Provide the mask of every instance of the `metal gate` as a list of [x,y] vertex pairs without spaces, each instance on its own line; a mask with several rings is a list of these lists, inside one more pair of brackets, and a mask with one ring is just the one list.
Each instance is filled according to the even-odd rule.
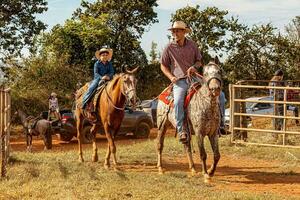
[[11,115],[11,102],[10,89],[5,89],[4,87],[0,87],[0,110],[1,108],[0,117],[0,130],[1,142],[0,140],[1,148],[1,155],[0,153],[1,160],[1,177],[5,177],[6,175],[6,165],[8,161],[10,152],[10,127],[11,121],[10,123]]
[[[230,104],[230,120],[229,129],[232,133],[231,140],[232,143],[240,143],[252,145],[271,146],[281,147],[300,148],[300,126],[292,127],[292,123],[287,124],[287,121],[291,122],[291,120],[300,120],[299,116],[297,117],[288,115],[287,108],[288,105],[292,105],[298,108],[300,104],[300,86],[292,87],[290,86],[286,87],[270,86],[266,83],[270,81],[241,81],[236,84],[229,84]],[[257,103],[266,103],[271,105],[275,108],[279,105],[283,105],[283,115],[279,115],[274,112],[270,114],[261,114],[249,113],[246,106],[246,102]],[[253,98],[245,98],[254,94],[258,95],[267,94],[270,89],[275,90],[281,90],[284,96],[283,100],[253,100]],[[270,126],[270,120],[281,119],[283,120],[281,130],[276,130]],[[275,144],[259,138],[267,138],[267,135],[270,139],[273,136],[280,137]],[[265,127],[253,127],[253,120],[257,120],[258,124],[263,122]],[[296,91],[294,98],[287,98],[291,91]],[[288,138],[295,138],[294,142],[289,142]],[[249,133],[255,136],[251,136],[259,139],[251,138],[249,137]],[[252,126],[249,126],[250,122]]]

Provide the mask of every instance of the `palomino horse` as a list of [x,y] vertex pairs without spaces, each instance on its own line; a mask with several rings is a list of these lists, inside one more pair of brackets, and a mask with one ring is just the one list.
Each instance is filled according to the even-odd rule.
[[[100,121],[93,125],[91,129],[91,135],[93,135],[92,144],[93,142],[93,154],[92,161],[98,161],[97,149],[96,140],[96,134],[101,127],[103,126],[108,143],[107,153],[105,158],[104,167],[107,168],[110,166],[110,158],[111,152],[113,155],[113,162],[115,169],[117,165],[116,152],[116,147],[114,141],[114,137],[118,132],[122,121],[124,116],[124,111],[126,100],[135,105],[136,99],[136,85],[137,81],[135,77],[135,73],[138,68],[136,68],[131,71],[126,70],[126,73],[117,74],[105,87],[100,95],[99,99],[98,99],[96,112]],[[77,105],[80,105],[82,101],[82,96],[76,98],[76,111],[75,111],[77,127],[77,134],[79,149],[79,161],[83,162],[82,146],[81,135],[83,124],[84,115],[84,111]]]
[[22,110],[18,109],[15,114],[17,114],[20,118],[24,131],[26,137],[27,149],[30,153],[32,150],[32,136],[37,136],[41,135],[43,139],[45,145],[44,149],[51,149],[52,147],[52,136],[51,125],[50,121],[44,119],[36,118],[32,117],[34,116],[27,116]]
[[[203,82],[201,87],[193,96],[188,107],[188,121],[190,132],[194,132],[197,138],[200,155],[203,165],[202,165],[205,181],[209,181],[209,178],[213,176],[218,162],[220,158],[218,143],[218,134],[220,122],[220,117],[219,98],[221,86],[221,71],[218,65],[217,57],[214,62],[210,62],[205,66],[203,68]],[[169,125],[176,127],[174,116],[174,109],[169,109],[168,105],[159,100],[158,104],[157,115],[157,123],[159,128],[157,138],[157,145],[158,161],[157,166],[160,174],[163,172],[162,165],[162,153],[165,133]],[[210,169],[207,172],[206,162],[207,154],[206,154],[203,141],[206,135],[208,136],[214,153],[214,161]],[[191,149],[190,141],[184,145],[188,159],[190,168],[193,174],[196,172],[194,166]]]

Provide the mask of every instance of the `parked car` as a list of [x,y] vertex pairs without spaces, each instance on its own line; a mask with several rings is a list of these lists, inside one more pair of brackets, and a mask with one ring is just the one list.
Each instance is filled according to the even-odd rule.
[[151,99],[149,100],[143,100],[138,108],[149,114],[152,118],[154,126],[155,127],[157,127],[157,108],[158,100],[156,99]]
[[[246,113],[251,114],[264,114],[262,115],[272,114],[274,110],[274,104],[261,102],[246,102]],[[246,100],[265,101],[272,101],[272,97],[270,96],[267,96],[263,97],[255,97],[247,98]],[[228,107],[225,111],[225,125],[228,126],[229,126],[230,120],[230,110]]]
[[[138,138],[145,138],[149,136],[151,128],[153,128],[153,123],[151,115],[141,110],[132,110],[128,108],[125,108],[125,113],[118,135],[124,135],[131,134]],[[73,112],[69,111],[67,112],[61,112],[62,117],[61,124],[56,126],[56,125],[53,126],[57,134],[59,134],[61,141],[70,141],[72,138],[77,136],[76,121]],[[84,143],[90,143],[92,138],[90,134],[90,130],[92,125],[86,118],[83,122],[83,129],[82,133],[83,137],[82,139]],[[100,134],[104,134],[104,129],[100,129],[99,132]],[[46,118],[47,114],[44,112],[44,117]]]

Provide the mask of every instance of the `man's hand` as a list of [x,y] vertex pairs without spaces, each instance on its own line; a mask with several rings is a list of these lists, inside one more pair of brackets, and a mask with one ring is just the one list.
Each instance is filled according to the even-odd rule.
[[194,73],[198,71],[192,66],[193,67],[191,67],[187,70],[187,74],[189,78],[193,73]]
[[108,80],[106,81],[110,80],[110,77],[106,75],[102,77],[102,80]]
[[178,78],[174,76],[170,79],[172,83],[176,83],[178,79]]

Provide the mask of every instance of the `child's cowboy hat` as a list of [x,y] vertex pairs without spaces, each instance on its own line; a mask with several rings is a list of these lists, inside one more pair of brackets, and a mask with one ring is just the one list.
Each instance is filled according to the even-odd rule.
[[100,60],[100,55],[103,53],[108,53],[108,61],[110,61],[112,57],[113,51],[112,49],[105,48],[101,48],[101,49],[96,51],[95,54],[95,55],[98,60]]
[[185,30],[185,33],[187,33],[191,32],[191,29],[182,21],[175,21],[172,26],[172,27],[167,30],[170,30],[171,31],[175,29],[180,29]]

